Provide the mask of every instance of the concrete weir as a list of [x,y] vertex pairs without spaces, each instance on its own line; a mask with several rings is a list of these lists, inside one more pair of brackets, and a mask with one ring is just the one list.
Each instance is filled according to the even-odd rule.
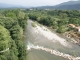
[[27,50],[31,50],[31,48],[39,50],[42,50],[48,52],[57,56],[60,56],[70,60],[80,60],[80,57],[75,57],[71,55],[67,54],[54,50],[47,48],[46,48],[42,46],[37,46],[39,45],[35,46],[33,44],[29,44],[28,46],[27,44]]

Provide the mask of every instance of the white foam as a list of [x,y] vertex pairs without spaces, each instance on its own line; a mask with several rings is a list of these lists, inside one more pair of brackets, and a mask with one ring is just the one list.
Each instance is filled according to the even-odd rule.
[[[43,46],[36,45],[36,46],[30,43],[27,45],[27,50],[32,50],[31,49],[31,48],[39,50],[44,50],[42,51],[50,52],[52,54],[66,58],[70,60],[80,60],[80,57],[75,57],[71,55],[67,54],[54,50],[50,49],[51,48],[46,48]],[[28,49],[28,48],[29,48],[30,49]]]
[[[57,42],[57,41],[61,43],[62,45],[67,47],[71,47],[69,43],[64,39],[60,37],[54,33],[52,32],[47,28],[43,26],[41,26],[41,27],[36,24],[36,27],[33,27],[33,31],[38,34],[41,34],[48,39],[53,42]],[[33,22],[32,20],[31,22]]]

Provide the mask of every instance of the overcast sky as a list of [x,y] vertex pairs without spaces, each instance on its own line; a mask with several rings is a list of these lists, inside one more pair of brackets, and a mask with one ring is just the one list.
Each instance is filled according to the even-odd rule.
[[[5,3],[15,5],[28,6],[47,6],[56,5],[64,2],[71,1],[69,0],[0,0],[0,3]],[[73,1],[74,0],[72,0],[72,1]]]

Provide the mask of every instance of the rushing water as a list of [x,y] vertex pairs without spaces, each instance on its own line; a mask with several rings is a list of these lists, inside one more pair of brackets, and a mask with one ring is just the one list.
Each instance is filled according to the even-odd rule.
[[[30,21],[28,19],[28,23],[25,35],[26,36],[25,41],[26,47],[28,43],[29,42],[34,45],[38,45],[43,46],[47,48],[54,49],[64,53],[69,54],[75,56],[80,56],[80,47],[78,45],[71,43],[70,43],[72,47],[70,48],[71,47],[66,47],[62,46],[59,42],[54,42],[54,43],[47,39],[47,38],[40,34],[36,34],[33,30],[32,28],[33,28]],[[57,56],[53,55],[48,52],[47,52],[40,50],[31,49],[31,51],[29,51],[28,58],[28,60],[67,60],[67,59]]]

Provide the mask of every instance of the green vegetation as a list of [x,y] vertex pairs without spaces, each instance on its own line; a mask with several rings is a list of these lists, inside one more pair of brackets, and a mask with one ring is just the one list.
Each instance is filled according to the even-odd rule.
[[[26,60],[26,54],[27,56],[26,48],[22,41],[21,42],[23,32],[25,29],[27,25],[27,21],[28,17],[27,14],[26,14],[18,9],[13,9],[15,10],[7,10],[1,11],[0,16],[0,55],[0,60]],[[9,49],[6,51],[4,50]],[[5,51],[3,52],[1,52],[1,51]]]
[[[76,10],[34,10],[36,9],[32,10],[24,10],[24,12],[18,9],[12,9],[10,10],[0,10],[0,60],[26,60],[26,54],[27,56],[26,48],[22,41],[23,31],[25,31],[25,29],[27,25],[27,21],[28,17],[34,21],[36,21],[40,23],[41,24],[45,25],[54,29],[56,29],[56,32],[60,33],[64,33],[64,32],[72,30],[74,28],[69,27],[69,24],[75,24],[76,26],[80,26],[80,16],[79,18],[80,14],[80,11]],[[35,27],[36,27],[35,23],[32,23],[32,26]],[[46,29],[43,30],[47,31]],[[8,49],[7,51],[5,50]]]
[[36,23],[32,22],[31,25],[34,27],[36,27]]
[[76,10],[38,10],[35,9],[31,10],[25,10],[24,12],[28,13],[29,18],[33,20],[34,21],[36,21],[40,23],[49,27],[52,27],[54,30],[55,28],[58,33],[63,33],[67,31],[70,31],[71,30],[69,26],[69,24],[76,24],[74,25],[79,26],[80,24],[80,16],[79,18],[80,14],[80,11]]

